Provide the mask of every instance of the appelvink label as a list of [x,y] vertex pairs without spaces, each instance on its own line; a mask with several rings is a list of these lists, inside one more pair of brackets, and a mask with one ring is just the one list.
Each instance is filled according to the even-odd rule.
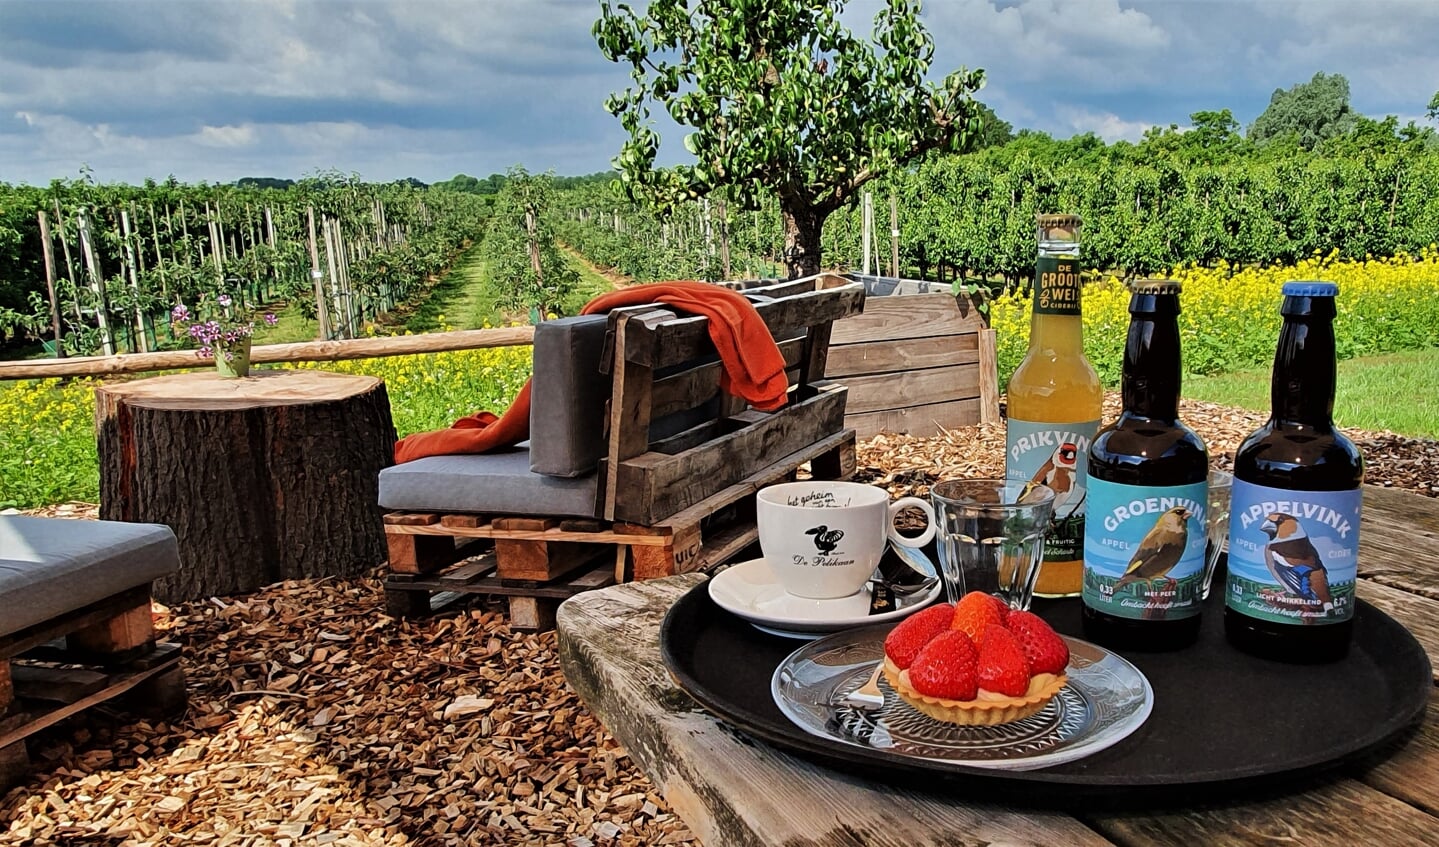
[[1203,482],[1176,486],[1134,486],[1093,479],[1089,481],[1090,503],[1084,545],[1083,603],[1113,616],[1141,620],[1176,620],[1200,613],[1206,542],[1207,483]]
[[1077,260],[1072,258],[1042,257],[1037,258],[1032,308],[1035,313],[1079,316],[1081,312],[1081,278]]
[[1078,561],[1081,557],[1086,507],[1086,473],[1091,442],[1100,425],[1098,420],[1074,423],[1033,422],[1012,419],[1007,421],[1005,474],[1007,478],[1045,484],[1055,491],[1054,518],[1045,543],[1044,561]]
[[1256,619],[1299,625],[1331,624],[1347,620],[1353,615],[1362,494],[1358,489],[1338,492],[1297,491],[1264,487],[1235,478],[1232,490],[1226,603],[1229,608]]

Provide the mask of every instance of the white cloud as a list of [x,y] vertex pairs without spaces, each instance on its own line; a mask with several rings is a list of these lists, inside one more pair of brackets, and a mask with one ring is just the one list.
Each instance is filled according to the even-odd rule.
[[1125,120],[1111,112],[1096,112],[1075,107],[1063,106],[1057,110],[1057,119],[1071,130],[1070,134],[1082,134],[1091,132],[1110,143],[1121,140],[1133,142],[1139,141],[1147,130],[1155,125],[1149,122]]

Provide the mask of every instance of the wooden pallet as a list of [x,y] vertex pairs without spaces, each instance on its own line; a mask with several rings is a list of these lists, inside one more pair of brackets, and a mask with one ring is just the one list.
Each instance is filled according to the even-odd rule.
[[553,625],[554,608],[574,593],[619,582],[711,569],[757,541],[753,495],[764,486],[792,479],[802,464],[809,463],[814,477],[838,480],[850,476],[856,467],[854,431],[844,430],[827,437],[651,526],[620,522],[426,513],[395,513],[385,516],[391,574],[384,585],[389,613],[402,617],[429,614],[468,594],[508,596],[512,626],[524,629],[546,629]]
[[128,711],[153,717],[169,717],[184,711],[186,696],[179,644],[155,642],[148,584],[0,638],[0,791],[23,778],[28,766],[25,738],[83,710],[108,701],[117,701]]

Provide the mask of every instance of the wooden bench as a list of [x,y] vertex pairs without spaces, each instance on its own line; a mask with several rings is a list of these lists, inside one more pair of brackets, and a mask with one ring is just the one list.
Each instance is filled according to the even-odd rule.
[[[753,495],[760,487],[791,478],[806,463],[818,478],[843,478],[853,473],[855,436],[843,426],[846,389],[823,379],[831,323],[863,310],[864,287],[832,275],[757,288],[747,293],[778,343],[788,368],[790,401],[778,412],[759,412],[720,388],[721,365],[708,335],[708,320],[655,305],[619,309],[605,315],[537,326],[530,444],[526,450],[480,456],[431,457],[386,469],[379,478],[391,561],[385,588],[391,613],[405,616],[426,613],[467,593],[509,596],[511,625],[523,629],[549,628],[558,602],[581,591],[623,581],[712,568],[755,542]],[[587,408],[583,394],[598,391]]]
[[157,643],[151,617],[151,583],[174,572],[180,566],[176,538],[167,526],[0,515],[0,791],[21,780],[29,766],[25,739],[34,733],[94,705],[119,698],[131,712],[165,717],[183,711],[186,699],[179,644]]
[[[954,427],[999,422],[996,335],[969,297],[952,295],[950,284],[848,273],[843,278],[864,284],[867,295],[864,313],[836,322],[832,331],[825,377],[843,382],[849,391],[845,423],[863,439],[885,431],[929,437]],[[766,284],[765,280],[738,280],[720,284],[742,291]]]

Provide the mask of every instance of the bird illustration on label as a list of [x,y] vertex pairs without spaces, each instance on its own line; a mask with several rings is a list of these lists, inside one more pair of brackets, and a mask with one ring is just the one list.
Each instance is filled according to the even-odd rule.
[[828,554],[834,552],[843,536],[845,531],[838,529],[830,529],[824,524],[805,530],[805,534],[814,536],[813,541],[818,551],[823,554]]
[[[1260,529],[1271,539],[1264,547],[1264,559],[1271,573],[1287,592],[1297,596],[1305,606],[1322,608],[1327,613],[1335,607],[1330,593],[1327,571],[1316,550],[1299,520],[1292,515],[1281,512],[1268,513]],[[1310,618],[1304,617],[1306,623],[1312,622]]]
[[1077,445],[1071,442],[1064,442],[1057,447],[1049,459],[1042,465],[1031,479],[1029,483],[1046,485],[1054,491],[1055,495],[1053,513],[1056,519],[1061,519],[1072,515],[1083,503],[1085,492],[1083,486],[1077,484],[1077,468],[1079,452]]
[[1177,586],[1177,581],[1168,574],[1182,558],[1188,544],[1188,521],[1192,514],[1186,507],[1178,506],[1163,512],[1149,531],[1132,557],[1124,573],[1114,585],[1115,592],[1130,584],[1141,581],[1151,582],[1162,577],[1166,583],[1165,592],[1172,594]]

